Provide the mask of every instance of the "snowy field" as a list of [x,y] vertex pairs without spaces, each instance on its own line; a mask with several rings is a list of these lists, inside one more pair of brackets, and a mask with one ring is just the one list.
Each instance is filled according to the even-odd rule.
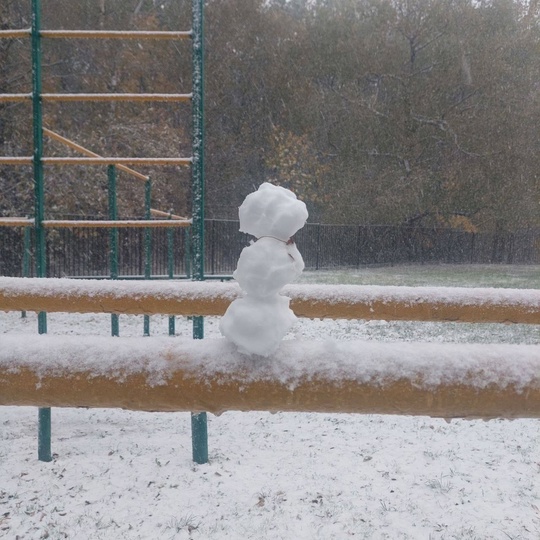
[[[452,421],[424,418],[312,414],[226,413],[219,417],[209,416],[210,464],[196,465],[191,460],[190,417],[184,413],[139,413],[117,410],[53,409],[53,463],[37,462],[37,410],[4,406],[0,420],[0,538],[13,539],[275,539],[516,539],[540,540],[540,423],[535,420]],[[313,339],[522,343],[540,344],[539,326],[301,320],[289,337]],[[370,284],[540,287],[539,267],[481,267],[423,266],[304,274],[302,281]],[[110,316],[53,314],[48,317],[49,334],[106,335],[110,332]],[[37,325],[35,314],[0,313],[0,347],[4,333],[36,333]],[[121,316],[120,331],[123,336],[142,335],[142,317]],[[167,334],[167,317],[152,317],[151,333],[157,335]],[[209,317],[204,324],[208,338],[218,336],[217,320]],[[190,322],[177,317],[177,334],[190,336]]]

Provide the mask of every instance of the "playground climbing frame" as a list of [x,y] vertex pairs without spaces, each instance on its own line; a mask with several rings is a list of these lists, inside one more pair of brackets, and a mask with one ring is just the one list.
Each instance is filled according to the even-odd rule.
[[[15,39],[30,38],[32,63],[32,92],[0,95],[0,103],[29,101],[32,105],[33,143],[33,156],[0,156],[0,164],[17,166],[32,165],[34,184],[34,218],[0,218],[0,226],[21,227],[33,227],[35,240],[36,276],[41,279],[47,277],[45,231],[47,227],[63,227],[86,226],[110,228],[111,252],[111,279],[117,277],[117,264],[114,246],[117,245],[117,228],[124,227],[145,227],[145,277],[150,278],[151,227],[191,226],[191,268],[193,281],[205,280],[204,259],[204,50],[203,0],[192,0],[192,29],[188,31],[140,31],[46,30],[41,27],[41,0],[31,0],[32,28],[0,30],[0,39]],[[43,39],[85,39],[192,40],[192,93],[179,94],[87,93],[73,94],[42,93],[42,61],[41,44]],[[149,102],[154,101],[180,103],[192,102],[192,157],[138,158],[100,156],[43,127],[43,104],[50,102],[71,102],[75,101],[126,102]],[[45,165],[107,165],[109,192],[109,221],[87,223],[45,219],[44,184],[44,169]],[[151,209],[151,179],[130,169],[126,165],[176,165],[191,166],[192,216],[189,220]],[[137,222],[117,220],[115,192],[116,168],[135,175],[145,182],[145,219]],[[193,460],[198,463],[205,463],[208,459],[207,426],[206,413],[192,414]],[[40,408],[39,413],[38,458],[42,461],[51,461],[51,408]],[[43,150],[43,135],[51,137],[82,153],[86,157],[45,157]],[[193,317],[193,338],[200,339],[204,338],[204,322],[202,316]],[[47,319],[45,311],[38,314],[38,333],[47,334]],[[118,335],[118,326],[112,318],[112,335]],[[145,317],[144,334],[149,335],[149,320]],[[151,220],[153,214],[166,219]],[[170,322],[170,328],[174,333],[174,322]]]

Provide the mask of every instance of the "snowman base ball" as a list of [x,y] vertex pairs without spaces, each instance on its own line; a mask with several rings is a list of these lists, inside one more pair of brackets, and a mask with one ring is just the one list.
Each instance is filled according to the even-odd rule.
[[220,321],[220,330],[223,335],[237,346],[239,352],[246,354],[254,354],[266,357],[274,353],[277,349],[280,343],[297,319],[289,306],[290,298],[277,295],[274,297],[262,299],[247,296],[233,301]]

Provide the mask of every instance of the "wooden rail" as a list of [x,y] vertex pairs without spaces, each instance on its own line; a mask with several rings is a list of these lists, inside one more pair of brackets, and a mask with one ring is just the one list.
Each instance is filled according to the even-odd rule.
[[15,38],[28,37],[31,35],[31,29],[29,28],[27,29],[12,29],[0,30],[0,39],[5,38],[11,39]]
[[[80,153],[89,157],[101,158],[102,156],[82,146],[67,138],[62,136],[55,132],[46,128],[43,128],[43,133],[50,138],[59,142]],[[118,165],[117,163],[116,167],[121,170],[143,181],[149,180],[149,177],[130,168],[124,165]]]
[[67,30],[42,30],[40,33],[41,37],[57,39],[132,39],[141,40],[145,39],[160,40],[172,40],[187,39],[192,37],[192,31],[115,31],[105,30],[101,31]]
[[34,225],[34,220],[30,218],[18,217],[0,217],[0,227],[29,227]]
[[[172,40],[187,39],[192,37],[192,31],[117,31],[105,30],[101,31],[71,30],[40,30],[40,36],[44,38],[61,39],[131,39],[142,40],[146,39],[159,40]],[[29,37],[32,29],[20,29],[0,30],[0,39],[5,38],[13,39],[14,38]]]
[[[291,298],[291,307],[297,316],[315,318],[464,322],[540,324],[540,290],[525,290],[461,288],[398,287],[307,285],[292,285],[283,289],[283,293]],[[236,283],[181,282],[165,283],[99,281],[70,279],[0,278],[0,310],[59,312],[136,314],[152,315],[157,314],[196,316],[222,316],[231,302],[243,294]],[[163,220],[170,224],[175,220]]]
[[7,165],[33,165],[33,158],[30,156],[15,157],[9,156],[0,156],[0,164]]
[[8,94],[0,94],[0,103],[11,102],[19,102],[30,101],[32,97],[33,96],[29,93],[20,93],[16,94],[12,93],[11,94],[7,93]]
[[42,159],[43,163],[51,165],[124,165],[133,164],[147,166],[176,165],[176,166],[191,165],[193,158],[147,158],[125,157],[88,157],[84,158],[70,157],[46,157]]
[[137,228],[168,228],[189,227],[192,220],[186,219],[182,221],[176,220],[44,220],[42,223],[44,227],[49,228]]
[[167,212],[162,211],[155,209],[151,209],[150,211],[152,215],[158,216],[161,217],[166,217],[170,219],[177,220],[184,220],[188,219],[188,218],[180,216]]
[[46,93],[48,94],[41,94],[42,101],[53,102],[144,102],[153,101],[170,102],[186,102],[192,100],[192,94],[175,94],[153,93],[63,93]]
[[240,355],[225,339],[197,340],[162,338],[103,338],[76,336],[7,336],[2,337],[0,353],[0,405],[27,405],[43,407],[117,407],[134,410],[157,411],[205,411],[220,413],[230,410],[296,411],[415,415],[450,418],[540,418],[540,346],[512,345],[480,345],[353,342],[327,343],[284,341],[273,357],[264,360]]

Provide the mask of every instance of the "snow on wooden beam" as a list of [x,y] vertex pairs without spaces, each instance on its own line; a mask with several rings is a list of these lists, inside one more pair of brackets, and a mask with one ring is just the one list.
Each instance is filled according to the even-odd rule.
[[149,411],[207,411],[219,414],[230,410],[295,411],[414,415],[450,418],[540,418],[540,346],[524,345],[484,345],[353,342],[315,342],[283,341],[274,357],[266,358],[240,355],[225,339],[193,340],[169,338],[103,338],[76,336],[4,335],[0,352],[0,405],[52,407],[99,407]]
[[42,101],[55,102],[81,102],[85,101],[98,102],[145,102],[150,101],[173,102],[186,102],[192,99],[192,94],[174,94],[152,93],[62,93],[41,94]]
[[[474,288],[305,285],[294,285],[283,288],[283,293],[291,298],[291,307],[297,316],[315,318],[468,322],[540,324],[540,290],[525,290]],[[93,313],[186,315],[221,316],[230,303],[242,294],[236,283],[180,282],[139,282],[60,279],[18,278],[1,277],[0,282],[0,310]]]
[[11,102],[17,102],[30,101],[32,98],[32,94],[26,93],[20,93],[16,94],[10,93],[12,94],[0,94],[0,103]]
[[29,227],[34,225],[34,219],[21,217],[0,217],[0,227]]
[[[46,128],[43,128],[43,133],[49,137],[89,157],[102,157],[94,152],[82,146],[67,138],[62,136],[55,132]],[[117,169],[121,170],[143,181],[149,180],[149,177],[138,172],[124,165],[116,165]]]
[[45,228],[168,228],[189,227],[193,223],[189,218],[182,221],[178,220],[170,220],[165,220],[44,220],[42,223]]
[[33,157],[29,156],[20,156],[16,157],[12,156],[0,156],[0,164],[5,165],[33,165]]
[[[186,158],[176,158],[172,157],[162,158],[147,158],[125,157],[45,157],[41,159],[43,163],[51,165],[127,165],[132,164],[145,166],[178,165],[191,165],[192,161],[192,157]],[[19,158],[18,162],[13,161],[15,158],[10,163],[16,163],[25,164],[25,158]],[[5,160],[7,158],[0,158]]]
[[0,30],[0,39],[5,38],[11,39],[15,38],[28,37],[31,35],[31,30],[30,28],[28,29],[10,29]]
[[[103,30],[99,31],[71,30],[42,30],[40,33],[41,37],[49,38],[87,39],[134,39],[138,40],[147,39],[170,40],[186,39],[192,37],[192,31],[115,31]],[[21,31],[29,34],[30,31]],[[5,37],[0,33],[0,37]]]

